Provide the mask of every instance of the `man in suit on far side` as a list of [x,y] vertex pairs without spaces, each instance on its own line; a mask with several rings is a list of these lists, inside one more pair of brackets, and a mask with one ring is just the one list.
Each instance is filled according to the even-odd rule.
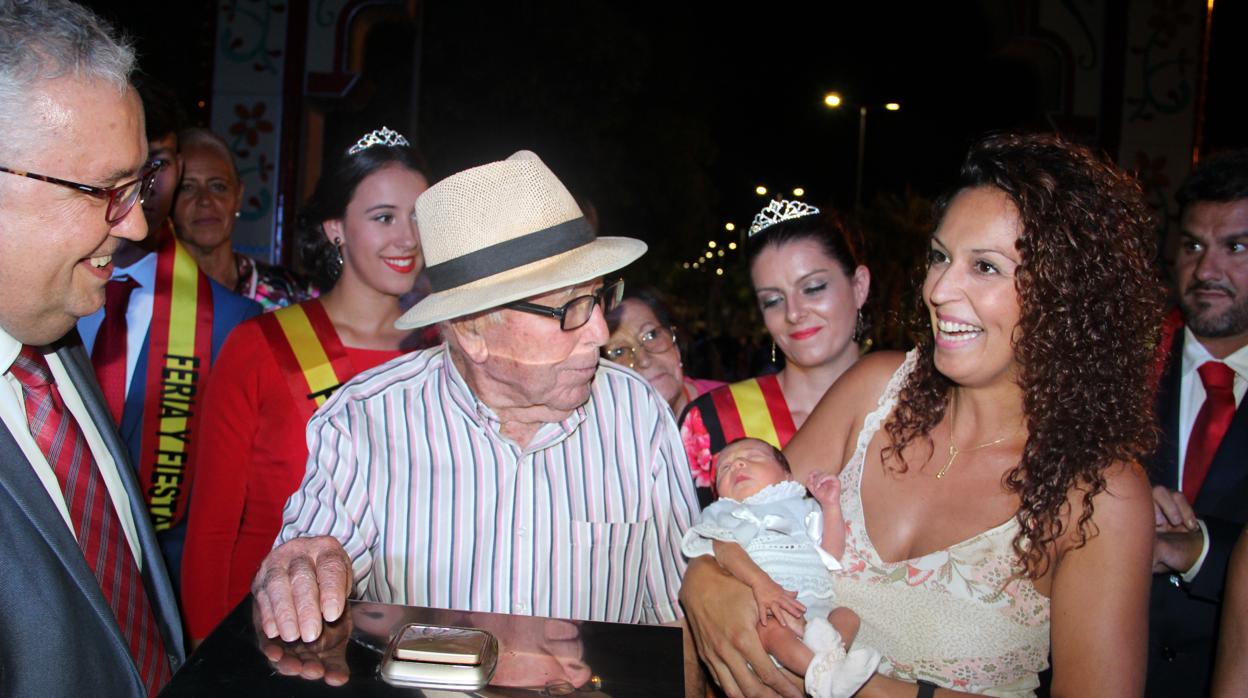
[[1148,696],[1206,696],[1213,663],[1219,612],[1229,554],[1248,517],[1248,408],[1240,408],[1248,385],[1248,151],[1236,151],[1204,161],[1179,188],[1181,238],[1173,267],[1182,325],[1172,325],[1171,347],[1160,385],[1157,411],[1164,437],[1152,465],[1157,523],[1150,615]]
[[92,13],[67,0],[0,0],[0,377],[0,586],[0,695],[155,695],[183,661],[181,628],[172,589],[126,451],[113,426],[73,324],[100,308],[118,241],[142,239],[147,229],[138,202],[151,180],[140,100],[128,83],[134,52]]

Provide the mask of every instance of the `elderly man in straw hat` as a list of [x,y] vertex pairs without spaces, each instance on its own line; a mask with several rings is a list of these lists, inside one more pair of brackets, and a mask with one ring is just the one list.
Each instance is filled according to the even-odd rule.
[[353,585],[365,599],[404,604],[603,621],[661,623],[679,619],[677,592],[684,570],[679,541],[696,513],[696,499],[676,425],[664,401],[637,375],[598,358],[608,334],[602,314],[619,302],[623,286],[601,278],[640,257],[646,245],[630,238],[597,238],[567,190],[534,154],[522,151],[507,159],[461,172],[428,189],[417,201],[416,215],[433,292],[397,322],[402,329],[439,323],[447,342],[363,373],[338,391],[308,424],[311,455],[304,481],[285,507],[283,530],[252,585],[268,637],[315,639],[323,619],[336,620]]

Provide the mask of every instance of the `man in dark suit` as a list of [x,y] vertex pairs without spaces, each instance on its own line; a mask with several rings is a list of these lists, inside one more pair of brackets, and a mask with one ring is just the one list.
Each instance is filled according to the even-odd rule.
[[[142,489],[147,490],[159,474],[149,451],[161,448],[155,435],[160,429],[155,422],[145,422],[145,410],[161,410],[162,385],[149,374],[149,358],[162,330],[167,336],[169,323],[154,331],[152,326],[159,293],[156,281],[159,255],[173,255],[176,243],[169,217],[181,169],[177,134],[183,124],[173,93],[147,76],[134,81],[144,105],[149,167],[160,164],[150,192],[141,203],[150,234],[142,241],[122,240],[113,257],[113,272],[107,288],[125,287],[123,294],[116,297],[106,290],[106,307],[80,320],[77,326],[85,347],[90,353],[106,399],[112,409],[132,463],[138,470]],[[206,362],[210,367],[229,332],[242,321],[260,314],[260,305],[217,284],[200,271],[200,284],[211,289],[211,300],[194,308],[211,317],[211,335]],[[161,502],[156,503],[153,523],[175,591],[180,589],[181,558],[186,534],[190,486],[181,486],[177,494],[181,501],[179,514],[171,522],[161,516]],[[190,435],[180,445],[188,452],[181,465],[183,485],[193,484],[195,433],[193,422],[187,426]],[[197,400],[209,371],[199,370],[189,404],[180,405],[192,412],[198,412]],[[196,327],[196,323],[189,320],[171,326]],[[108,371],[116,371],[118,382],[109,382]],[[153,463],[144,464],[145,454]]]
[[1179,191],[1181,237],[1174,265],[1176,290],[1183,323],[1172,325],[1171,350],[1160,383],[1158,414],[1164,437],[1152,467],[1158,527],[1154,558],[1155,576],[1151,598],[1150,648],[1147,696],[1206,696],[1212,669],[1220,605],[1229,554],[1248,517],[1248,409],[1241,406],[1248,380],[1248,150],[1210,159],[1191,174]]
[[181,628],[173,592],[126,451],[112,425],[74,328],[76,320],[100,308],[118,241],[142,239],[147,228],[136,202],[150,179],[140,100],[128,83],[134,52],[92,13],[65,0],[0,0],[0,375],[0,610],[0,695],[62,695],[129,696],[156,693],[183,661]]

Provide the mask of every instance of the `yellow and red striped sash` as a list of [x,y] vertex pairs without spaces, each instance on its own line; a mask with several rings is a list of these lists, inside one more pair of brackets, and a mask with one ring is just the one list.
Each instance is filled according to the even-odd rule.
[[163,531],[177,524],[185,514],[193,478],[192,443],[197,431],[199,399],[210,369],[213,307],[211,287],[207,276],[201,272],[188,251],[171,235],[166,235],[158,250],[153,312],[150,328],[139,470],[153,524],[157,531]]
[[279,367],[285,376],[293,398],[305,422],[310,419],[315,410],[325,402],[342,383],[357,374],[320,300],[313,299],[263,315],[258,321],[273,351]]

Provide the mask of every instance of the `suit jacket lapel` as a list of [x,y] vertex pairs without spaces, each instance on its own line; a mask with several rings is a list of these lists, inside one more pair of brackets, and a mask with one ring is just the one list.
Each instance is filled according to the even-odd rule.
[[[126,398],[119,430],[123,442],[127,444],[137,443],[141,436],[144,403],[146,398],[147,364],[149,349],[150,329],[144,339],[134,368]],[[130,463],[133,467],[138,468],[138,463]]]
[[1165,373],[1161,377],[1157,401],[1157,417],[1162,430],[1161,440],[1153,461],[1153,472],[1154,482],[1175,490],[1179,489],[1178,466],[1179,423],[1184,333],[1180,328],[1171,347]]
[[112,419],[95,380],[92,367],[74,332],[71,341],[64,342],[57,353],[78,390],[86,408],[118,466],[117,471],[127,493],[143,558],[143,576],[153,611],[164,635],[167,649],[173,662],[173,671],[177,670],[184,656],[181,624],[174,593],[145,504],[146,500],[139,485],[135,469],[130,463],[128,452],[112,425]]
[[[87,564],[77,540],[52,502],[42,482],[36,475],[28,459],[8,429],[0,424],[0,456],[4,464],[0,469],[0,487],[9,495],[31,525],[65,568],[65,578],[88,602],[98,617],[99,624],[109,636],[109,641],[118,646],[123,655],[128,655],[127,645],[96,578]],[[49,584],[57,584],[57,580],[47,580]]]

